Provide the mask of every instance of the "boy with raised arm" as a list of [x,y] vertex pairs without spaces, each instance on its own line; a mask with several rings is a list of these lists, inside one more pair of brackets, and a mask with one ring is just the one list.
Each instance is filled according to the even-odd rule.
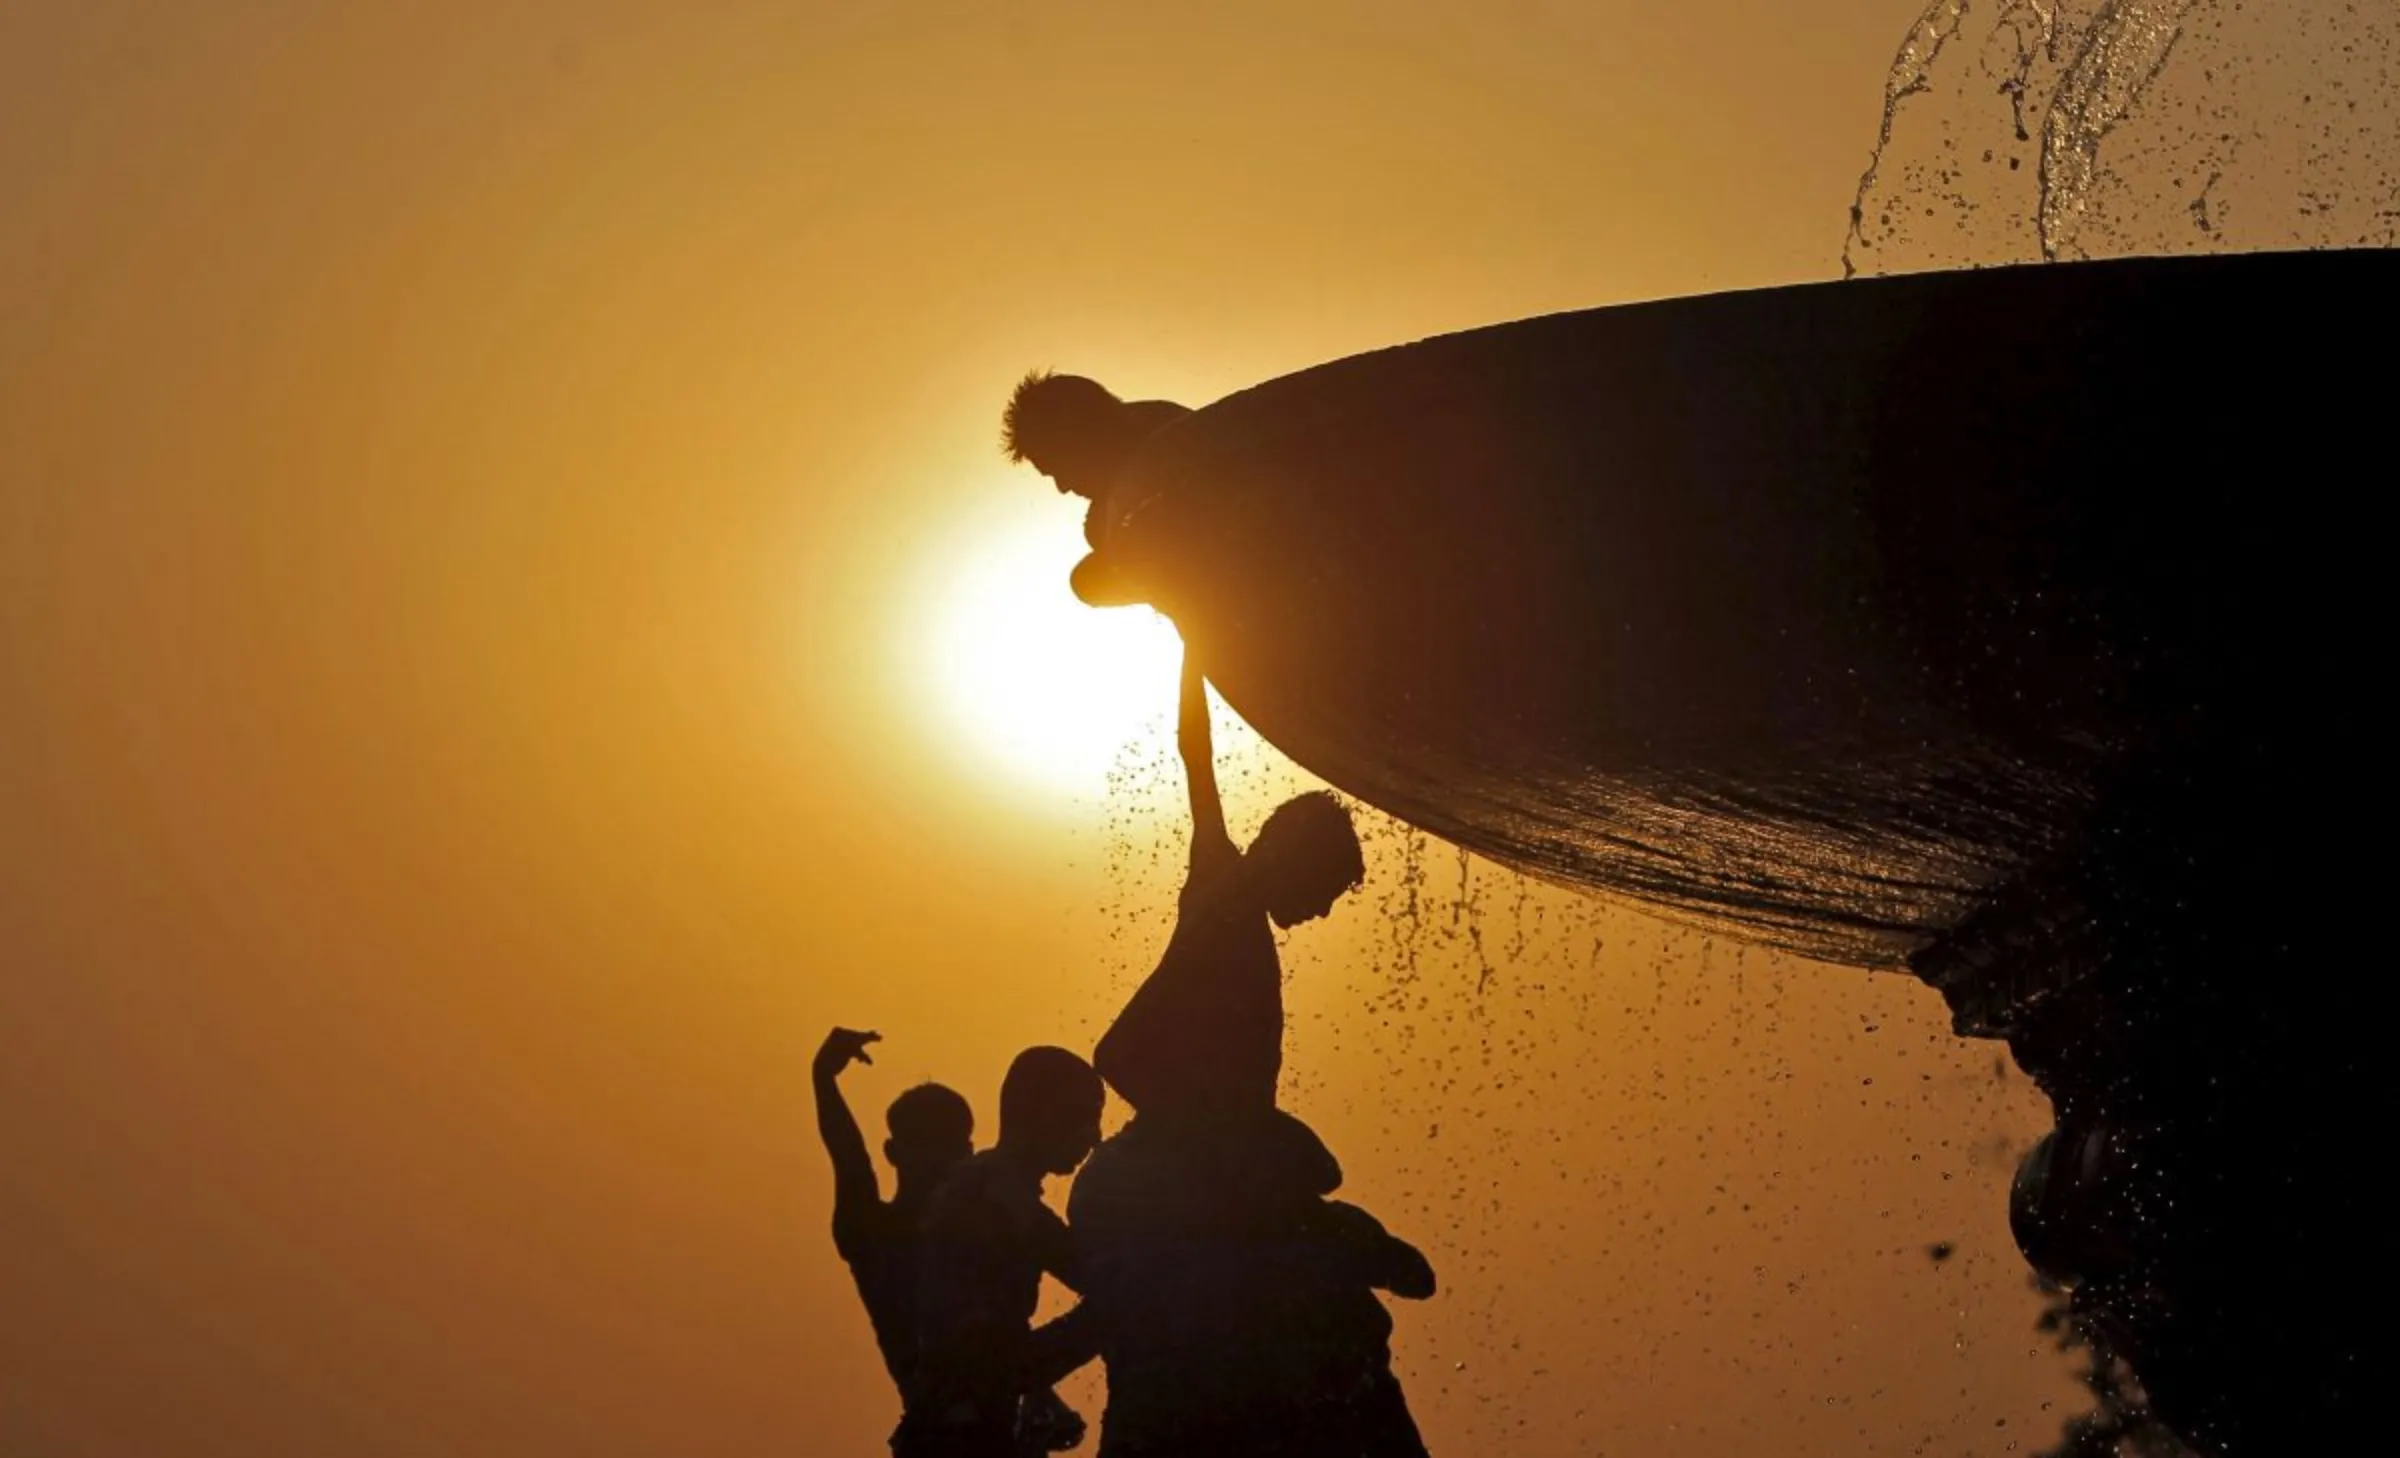
[[1096,1068],[1137,1110],[1133,1124],[1101,1148],[1077,1183],[1070,1212],[1111,1374],[1102,1458],[1181,1458],[1219,1452],[1340,1452],[1365,1458],[1406,1458],[1424,1451],[1389,1365],[1389,1320],[1373,1290],[1419,1299],[1433,1292],[1434,1274],[1420,1253],[1355,1207],[1323,1198],[1341,1184],[1340,1165],[1308,1126],[1275,1106],[1284,1010],[1274,930],[1318,918],[1363,877],[1363,855],[1347,813],[1329,793],[1302,795],[1277,808],[1246,851],[1231,840],[1218,794],[1204,679],[1188,647],[1180,691],[1179,744],[1189,780],[1193,827],[1191,861],[1174,932],[1158,965],[1098,1044]]
[[[813,1059],[812,1079],[818,1129],[833,1166],[835,1190],[833,1233],[836,1250],[849,1267],[888,1372],[903,1403],[903,1417],[891,1440],[894,1451],[908,1451],[910,1433],[919,1427],[920,1307],[926,1281],[924,1227],[945,1182],[973,1159],[973,1112],[964,1097],[940,1083],[924,1082],[901,1093],[887,1108],[884,1153],[898,1176],[893,1199],[884,1201],[864,1137],[840,1087],[839,1077],[852,1063],[872,1064],[868,1046],[881,1040],[877,1032],[834,1028]],[[1027,1426],[1079,1437],[1081,1421],[1043,1385],[1026,1399]]]
[[883,1150],[898,1176],[894,1197],[886,1202],[864,1138],[839,1086],[839,1077],[852,1063],[872,1064],[867,1048],[881,1038],[877,1032],[834,1028],[814,1056],[812,1079],[818,1129],[834,1170],[834,1247],[849,1268],[886,1366],[905,1404],[915,1362],[919,1276],[919,1228],[936,1187],[973,1153],[973,1114],[966,1100],[953,1090],[931,1081],[906,1090],[888,1105]]

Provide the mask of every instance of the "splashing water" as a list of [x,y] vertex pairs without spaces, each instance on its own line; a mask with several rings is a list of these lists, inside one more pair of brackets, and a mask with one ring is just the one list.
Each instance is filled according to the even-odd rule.
[[2263,4],[2208,0],[1935,0],[1908,31],[1887,78],[1879,140],[1855,198],[1842,257],[1845,276],[2054,260],[2307,247],[2389,246],[2400,239],[2400,97],[2391,84],[2400,52],[2400,12],[2388,5]]
[[[1939,999],[1912,979],[1835,973],[1706,937],[1509,871],[1355,803],[1367,881],[1332,917],[1286,937],[1287,1064],[1281,1102],[1320,1130],[1346,1167],[1344,1194],[1426,1249],[1445,1285],[1432,1303],[1395,1305],[1397,1367],[1436,1453],[1507,1452],[1534,1458],[1623,1451],[1753,1452],[1771,1433],[1781,1452],[1857,1452],[1898,1430],[1955,1448],[2074,1392],[2055,1353],[2014,1342],[2036,1311],[1995,1217],[2012,1159],[2047,1123],[2046,1105],[2024,1080],[1995,1070],[1989,1050],[1952,1039]],[[1080,913],[1103,951],[1078,1008],[1093,1036],[1150,968],[1170,932],[1188,830],[1181,765],[1163,734],[1126,749],[1090,833],[1107,883]],[[1282,797],[1323,786],[1221,712],[1219,768],[1236,837],[1245,840]],[[1704,1406],[1682,1396],[1694,1362],[1750,1374],[1741,1395]],[[1069,1391],[1088,1414],[1103,1406],[1102,1373],[1088,1372]],[[1960,1257],[1935,1272],[1920,1253],[1934,1239],[1963,1238]]]
[[[2400,96],[2391,85],[2400,56],[2400,9],[2387,4],[2283,4],[2233,0],[1937,0],[1922,13],[1897,52],[1886,84],[1879,137],[1854,199],[1841,258],[1845,277],[2012,263],[2157,255],[2393,246],[2400,241]],[[2061,1297],[2043,1319],[2064,1350],[2084,1350],[2093,1410],[2071,1420],[2048,1455],[2189,1452],[2150,1415],[2130,1372]],[[2195,1321],[2173,1335],[2185,1362],[2229,1338]],[[2293,1395],[2274,1381],[2260,1379],[2245,1411],[2253,1422]],[[2277,1337],[2311,1353],[2341,1349],[2300,1320]]]

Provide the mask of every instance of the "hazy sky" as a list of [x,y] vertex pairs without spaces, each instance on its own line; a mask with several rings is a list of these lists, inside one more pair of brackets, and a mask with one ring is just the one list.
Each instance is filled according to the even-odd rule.
[[[1056,595],[1077,513],[995,454],[997,406],[1025,367],[1051,364],[1193,403],[1308,363],[1449,328],[1631,298],[1831,277],[1909,1],[1003,7],[565,0],[387,5],[0,0],[0,1450],[11,1458],[878,1453],[894,1406],[825,1227],[830,1186],[807,1119],[806,1059],[830,1022],[879,1027],[889,1041],[854,1090],[864,1116],[919,1076],[956,1083],[989,1122],[1000,1068],[1025,1043],[1088,1041],[1158,947],[1176,851],[1151,737],[1115,753],[1173,667],[1138,622],[1103,627]],[[1446,1291],[1399,1314],[1402,1367],[1437,1453],[2003,1453],[2072,1401],[2004,1231],[2008,1165],[2045,1110],[1914,983],[1747,955],[1519,884],[1454,856],[1378,827],[1370,887],[1336,922],[1293,939],[1295,1100],[1346,1158],[1353,1195],[1433,1252]],[[1092,699],[1097,738],[1000,696],[995,662]],[[1252,745],[1231,788],[1246,828],[1287,777]]]

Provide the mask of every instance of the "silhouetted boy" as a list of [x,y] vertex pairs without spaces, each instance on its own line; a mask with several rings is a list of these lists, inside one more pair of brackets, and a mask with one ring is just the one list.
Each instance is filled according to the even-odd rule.
[[1044,1179],[1073,1172],[1097,1142],[1104,1088],[1088,1063],[1064,1048],[1035,1047],[1015,1058],[1002,1085],[999,1143],[957,1168],[935,1196],[924,1225],[915,1394],[897,1451],[901,1458],[1014,1458],[1080,1442],[1081,1424],[1056,1403],[1047,1389],[1097,1353],[1082,1307],[1036,1330],[1032,1325],[1045,1272],[1075,1290],[1081,1287],[1065,1224],[1042,1201]]
[[1326,791],[1295,796],[1272,812],[1247,851],[1236,845],[1227,828],[1213,764],[1213,739],[1202,672],[1187,648],[1181,682],[1177,743],[1187,776],[1193,826],[1189,866],[1173,934],[1157,966],[1108,1029],[1095,1050],[1095,1068],[1145,1119],[1217,1135],[1237,1134],[1249,1145],[1266,1139],[1286,1170],[1329,1192],[1339,1180],[1338,1166],[1299,1122],[1275,1108],[1283,1034],[1282,973],[1273,931],[1315,920],[1364,878],[1363,854],[1347,810]]
[[839,1075],[852,1063],[872,1063],[866,1046],[880,1040],[880,1034],[837,1028],[829,1032],[814,1059],[812,1074],[819,1132],[833,1164],[835,1193],[833,1236],[837,1251],[849,1266],[887,1368],[906,1403],[917,1356],[917,1302],[920,1285],[919,1228],[937,1186],[973,1155],[973,1116],[966,1099],[945,1086],[927,1082],[902,1092],[887,1108],[884,1153],[898,1174],[894,1199],[885,1202],[862,1134],[839,1087]]
[[1390,1363],[1391,1321],[1375,1290],[1421,1299],[1433,1293],[1434,1274],[1422,1255],[1355,1207],[1249,1179],[1238,1161],[1196,1155],[1186,1141],[1139,1118],[1098,1148],[1076,1180],[1069,1213],[1085,1284],[1084,1312],[1092,1312],[1110,1375],[1100,1458],[1207,1458],[1235,1452],[1249,1458],[1423,1458],[1423,1446]]
[[1276,809],[1246,852],[1231,841],[1218,795],[1203,675],[1186,649],[1178,740],[1189,780],[1193,821],[1191,864],[1174,932],[1159,964],[1098,1044],[1096,1068],[1136,1109],[1136,1120],[1097,1154],[1074,1190],[1074,1230],[1091,1263],[1089,1307],[1099,1314],[1110,1368],[1110,1403],[1102,1446],[1106,1457],[1224,1452],[1404,1455],[1423,1452],[1389,1363],[1389,1320],[1373,1290],[1420,1298],[1432,1294],[1434,1275],[1422,1255],[1354,1207],[1321,1198],[1340,1186],[1340,1166],[1311,1129],[1275,1106],[1283,1024],[1280,963],[1272,930],[1318,918],[1363,877],[1363,854],[1347,813],[1330,794],[1301,795]]
[[1085,520],[1085,536],[1092,551],[1071,572],[1071,586],[1082,600],[1096,606],[1125,605],[1143,600],[1107,554],[1107,535],[1122,504],[1111,500],[1116,480],[1139,446],[1157,431],[1192,413],[1187,406],[1160,400],[1125,402],[1089,378],[1036,371],[1022,379],[1003,413],[1003,449],[1011,460],[1031,464],[1052,479],[1060,492],[1082,496],[1092,503]]

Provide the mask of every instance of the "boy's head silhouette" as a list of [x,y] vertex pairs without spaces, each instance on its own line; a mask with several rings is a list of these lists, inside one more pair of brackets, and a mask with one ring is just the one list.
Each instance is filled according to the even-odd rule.
[[1326,915],[1340,896],[1360,884],[1364,877],[1363,851],[1349,812],[1331,793],[1319,790],[1288,799],[1270,815],[1244,855],[1244,863],[1266,911],[1277,926],[1287,928]]
[[1039,1046],[1026,1049],[1013,1060],[1002,1085],[999,1148],[1046,1174],[1072,1173],[1098,1141],[1104,1088],[1098,1075],[1083,1058],[1061,1047]]
[[966,1098],[940,1083],[926,1082],[904,1091],[886,1109],[887,1138],[883,1146],[885,1156],[906,1184],[936,1181],[949,1169],[973,1153],[974,1118]]
[[1002,448],[1011,461],[1031,464],[1054,481],[1059,491],[1094,498],[1141,437],[1143,428],[1137,414],[1105,387],[1086,377],[1034,371],[1020,381],[1005,409],[1002,424]]

